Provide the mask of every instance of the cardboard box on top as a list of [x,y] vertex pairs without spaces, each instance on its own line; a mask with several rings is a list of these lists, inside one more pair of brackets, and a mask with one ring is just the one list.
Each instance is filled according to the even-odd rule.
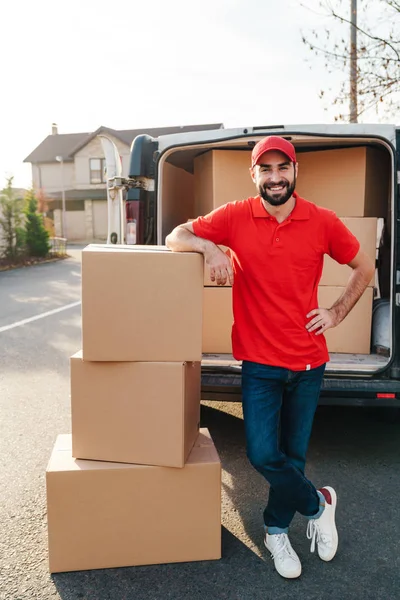
[[233,321],[232,296],[232,287],[204,287],[204,294],[203,323],[203,353],[228,354],[232,354],[231,334]]
[[[337,327],[330,329],[324,334],[326,339],[329,353],[343,353],[366,354],[370,354],[372,312],[373,296],[373,287],[368,287],[356,305],[342,322]],[[344,287],[320,286],[318,290],[319,306],[326,308],[330,308],[335,301],[340,297],[344,290]]]
[[220,559],[221,552],[221,467],[218,455],[207,429],[202,429],[183,469],[73,459],[71,452],[71,435],[62,435],[57,438],[46,473],[49,557],[50,573],[153,564]]
[[297,153],[299,168],[296,189],[299,195],[319,205],[334,211],[340,217],[387,217],[388,209],[390,182],[390,159],[386,151],[370,147],[354,147],[348,148]]
[[115,246],[94,244],[86,247],[82,252],[82,356],[85,361],[144,361],[177,362],[201,360],[201,348],[203,285],[203,256],[194,252],[172,252],[163,246]]
[[[350,217],[341,219],[348,229],[353,233],[360,243],[360,249],[364,251],[371,259],[374,264],[376,260],[377,221],[377,218],[352,218]],[[320,281],[320,285],[335,286],[345,286],[347,283],[352,271],[352,269],[346,265],[339,264],[327,255],[324,256],[324,266],[322,276]],[[375,274],[368,285],[372,286],[375,284]]]
[[251,166],[251,151],[235,150],[210,150],[196,157],[194,161],[194,181],[195,215],[204,215],[216,208],[232,201],[241,200],[258,194],[255,185],[251,178],[249,170]]
[[71,357],[72,454],[74,458],[122,462],[175,467],[183,467],[197,437],[199,428],[201,375],[199,362],[186,363],[154,362],[83,362],[81,351]]

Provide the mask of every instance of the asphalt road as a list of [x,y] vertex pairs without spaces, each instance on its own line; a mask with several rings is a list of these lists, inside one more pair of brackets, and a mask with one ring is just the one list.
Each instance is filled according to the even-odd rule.
[[384,600],[400,598],[400,561],[398,551],[400,531],[400,423],[386,422],[359,408],[320,407],[317,413],[309,454],[308,475],[318,485],[333,485],[338,491],[339,500],[337,517],[340,543],[339,552],[332,563],[324,563],[310,553],[305,533],[306,523],[299,515],[291,526],[291,539],[304,565],[300,580],[286,581],[277,576],[262,543],[262,512],[267,489],[263,479],[247,464],[240,404],[203,403],[201,425],[210,429],[223,463],[222,502],[222,560],[215,561],[58,574],[52,576],[48,573],[45,489],[45,470],[56,435],[70,432],[69,377],[69,357],[80,348],[80,305],[10,328],[6,326],[80,301],[80,252],[73,249],[71,258],[60,262],[0,273],[0,600],[24,600],[58,598],[65,600],[221,600],[266,600],[278,598],[302,600]]

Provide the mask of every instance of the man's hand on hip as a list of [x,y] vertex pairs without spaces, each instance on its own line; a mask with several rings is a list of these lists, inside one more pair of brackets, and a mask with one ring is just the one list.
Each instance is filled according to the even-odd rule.
[[340,322],[334,309],[316,308],[306,315],[306,318],[313,318],[306,324],[306,328],[310,333],[314,331],[316,336],[322,334],[329,329],[337,326]]

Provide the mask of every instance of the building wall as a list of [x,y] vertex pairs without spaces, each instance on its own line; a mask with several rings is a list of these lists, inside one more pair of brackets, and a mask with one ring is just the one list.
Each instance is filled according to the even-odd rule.
[[85,211],[66,211],[67,231],[67,239],[72,240],[86,240],[85,215]]
[[[70,241],[84,241],[88,242],[97,241],[106,241],[107,237],[107,202],[103,201],[97,201],[85,200],[85,211],[66,211],[67,239]],[[62,212],[59,208],[54,211],[54,217],[55,235],[61,238],[62,228]]]
[[[102,189],[106,187],[106,183],[100,184],[90,184],[90,158],[104,158],[104,152],[103,152],[100,139],[96,137],[78,151],[75,155],[75,189],[84,189],[89,186],[94,189]],[[119,153],[122,158],[123,176],[127,176],[129,163],[130,147],[114,137],[107,134],[107,135],[116,145]]]
[[93,235],[95,239],[102,239],[106,240],[107,236],[108,223],[107,206],[107,202],[103,201],[93,201],[92,205],[93,217]]
[[[32,170],[33,188],[38,189],[43,188],[48,193],[59,191],[62,189],[62,177],[63,179],[65,189],[70,189],[75,187],[75,170],[73,162],[69,163],[69,162],[63,164],[63,168],[59,162],[55,163],[44,163],[32,165]],[[62,175],[62,168],[63,170],[63,178]]]

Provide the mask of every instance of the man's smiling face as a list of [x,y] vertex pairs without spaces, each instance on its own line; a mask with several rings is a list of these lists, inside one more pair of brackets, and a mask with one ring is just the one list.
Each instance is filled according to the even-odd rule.
[[272,206],[279,206],[285,204],[290,198],[295,190],[297,171],[297,163],[292,163],[285,154],[279,151],[271,150],[262,155],[258,161],[257,165],[251,169],[251,174],[254,182],[261,197]]

